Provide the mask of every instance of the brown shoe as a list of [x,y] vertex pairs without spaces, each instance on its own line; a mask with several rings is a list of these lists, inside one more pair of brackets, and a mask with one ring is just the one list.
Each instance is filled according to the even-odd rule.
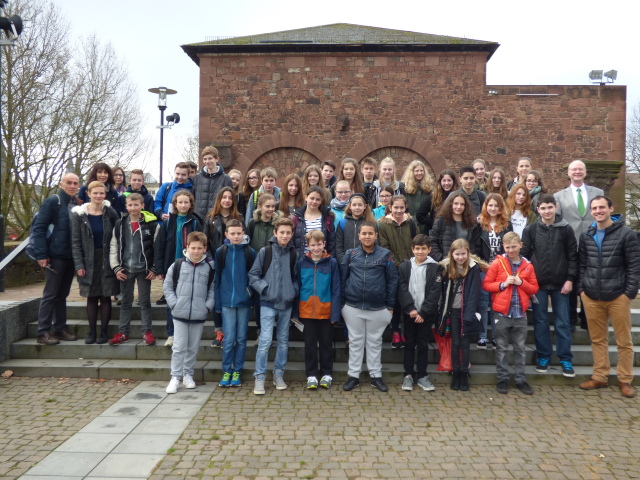
[[635,393],[635,389],[632,387],[630,383],[627,383],[619,382],[620,389],[623,396],[629,398],[630,398],[634,397]]
[[37,337],[37,343],[47,345],[53,345],[61,343],[58,339],[49,333],[47,333]]
[[69,332],[67,329],[63,330],[64,331],[54,333],[54,337],[59,340],[68,341],[76,341],[77,337]]
[[608,383],[598,381],[592,378],[587,381],[580,384],[579,387],[580,388],[584,390],[591,390],[608,387]]

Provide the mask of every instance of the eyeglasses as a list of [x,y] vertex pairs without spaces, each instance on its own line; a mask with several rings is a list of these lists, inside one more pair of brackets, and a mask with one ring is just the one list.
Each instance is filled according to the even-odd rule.
[[525,183],[530,184],[535,184],[539,183],[538,181],[534,179],[532,180],[527,179]]
[[393,196],[391,195],[380,195],[378,196],[382,199],[389,199]]
[[336,191],[336,193],[342,195],[349,194],[352,192],[348,191]]

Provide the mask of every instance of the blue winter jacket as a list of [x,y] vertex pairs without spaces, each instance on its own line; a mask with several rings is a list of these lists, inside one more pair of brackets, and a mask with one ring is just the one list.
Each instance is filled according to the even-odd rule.
[[361,247],[347,250],[341,264],[341,286],[343,294],[343,303],[358,309],[371,310],[394,309],[396,301],[398,284],[398,274],[397,269],[391,257],[391,251],[376,245],[371,253],[365,252]]
[[[50,258],[72,259],[71,242],[70,209],[77,204],[74,198],[71,197],[61,189],[58,194],[47,198],[41,206],[38,214],[35,218],[33,228],[35,255],[38,260]],[[46,233],[49,225],[53,223],[55,218],[56,219],[52,233],[49,239],[46,238]]]
[[245,236],[245,240],[239,245],[226,244],[227,250],[225,261],[225,267],[223,271],[219,268],[221,261],[222,250],[224,246],[217,249],[215,253],[215,297],[216,301],[215,312],[221,312],[223,307],[237,308],[252,307],[252,290],[249,286],[249,280],[245,252],[245,247],[250,249],[252,261],[252,265],[255,260],[256,255],[255,251],[248,246],[248,237]]
[[183,184],[179,184],[175,181],[162,184],[157,193],[154,203],[154,214],[160,221],[162,214],[169,213],[169,206],[175,193],[180,190],[185,189],[192,193],[193,193],[193,184],[191,179],[189,179]]

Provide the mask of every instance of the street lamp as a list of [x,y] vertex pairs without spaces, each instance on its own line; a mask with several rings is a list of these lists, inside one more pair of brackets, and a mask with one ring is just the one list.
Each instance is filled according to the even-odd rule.
[[170,117],[177,117],[177,121],[174,119],[170,120],[168,125],[164,125],[164,112],[167,107],[167,95],[172,95],[177,93],[177,91],[165,87],[149,88],[148,91],[158,95],[158,106],[161,116],[161,121],[160,126],[156,127],[160,129],[160,166],[159,181],[162,185],[163,163],[163,132],[165,128],[171,128],[174,124],[179,122],[181,117],[177,114],[170,115],[167,119],[168,121]]
[[[23,25],[21,17],[15,15],[8,17],[0,17],[0,30],[3,34],[0,33],[0,45],[9,46],[13,46],[17,37],[22,33]],[[2,167],[1,146],[0,148],[0,235],[2,235],[0,246],[0,262],[4,257],[4,218],[2,214]],[[5,292],[4,274],[4,270],[0,270],[0,292]],[[0,0],[0,11],[4,9],[8,3],[8,0]],[[0,136],[4,130],[2,127],[2,122],[1,101],[0,103]],[[2,51],[0,53],[0,73],[1,71]],[[1,98],[1,74],[0,76],[0,100]],[[0,138],[0,142],[4,140]]]

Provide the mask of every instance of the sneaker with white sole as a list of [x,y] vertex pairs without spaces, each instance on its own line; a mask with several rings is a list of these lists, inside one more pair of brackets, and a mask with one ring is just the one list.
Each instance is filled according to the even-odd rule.
[[223,375],[223,376],[219,383],[219,386],[225,388],[230,386],[231,378],[231,373],[227,372],[226,371]]
[[316,377],[315,376],[311,376],[307,378],[307,382],[306,387],[308,389],[317,389],[318,387],[318,381]]
[[183,374],[183,385],[188,389],[192,389],[196,388],[196,384],[191,375],[187,374]]
[[477,343],[477,348],[480,349],[487,349],[488,341],[486,338],[480,338]]
[[283,376],[284,370],[280,369],[274,371],[273,378],[273,383],[275,386],[277,390],[283,390],[287,388],[287,384],[284,381]]
[[233,372],[231,381],[230,383],[230,387],[240,387],[241,385],[241,373],[238,371],[234,372]]
[[173,394],[177,393],[179,387],[180,381],[179,377],[172,377],[171,382],[170,380],[169,384],[166,389],[166,393],[169,394]]
[[332,383],[332,377],[328,375],[326,375],[322,377],[320,381],[320,386],[324,388],[328,389],[331,387]]
[[403,390],[408,391],[412,391],[413,389],[413,383],[414,383],[412,375],[406,375],[403,380],[402,389]]
[[428,376],[424,376],[426,377],[422,377],[417,380],[417,385],[425,391],[434,391],[435,387],[429,379]]
[[173,345],[174,338],[173,336],[169,336],[165,342],[164,345],[166,347],[172,347]]
[[544,373],[548,372],[549,359],[545,358],[538,358],[537,361],[536,368],[535,366],[535,371],[540,373]]
[[252,392],[256,395],[264,395],[265,393],[265,375],[259,375],[255,377],[254,391]]
[[562,372],[563,376],[570,378],[574,378],[575,376],[575,372],[572,366],[572,363],[568,361],[561,361],[559,362],[562,368]]

